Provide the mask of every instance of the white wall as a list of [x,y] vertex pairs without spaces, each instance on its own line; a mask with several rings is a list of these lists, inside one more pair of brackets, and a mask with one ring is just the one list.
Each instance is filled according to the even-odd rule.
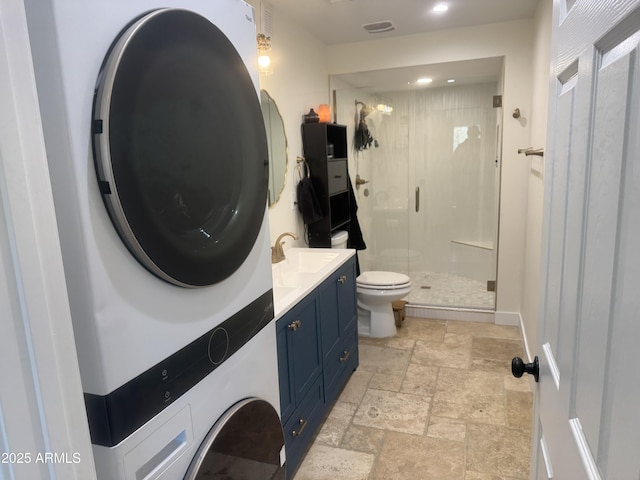
[[[530,349],[535,350],[538,344],[537,340],[539,295],[541,286],[540,277],[540,254],[544,185],[544,157],[536,157],[532,156],[528,162],[529,166],[528,203],[526,227],[526,244],[524,250],[525,275],[522,283],[523,293],[523,302],[521,311],[522,323],[526,341]],[[534,148],[544,147],[546,143],[547,114],[550,74],[551,25],[552,17],[552,0],[540,0],[534,21],[533,72],[532,108],[531,121],[531,143]]]
[[[274,7],[270,7],[272,15],[272,58],[273,73],[269,75],[260,75],[260,87],[268,92],[276,103],[283,118],[288,145],[288,162],[284,189],[279,202],[269,209],[270,232],[272,245],[278,235],[287,231],[295,232],[300,239],[296,241],[286,237],[285,249],[294,245],[304,246],[304,227],[299,212],[291,208],[291,197],[295,192],[298,176],[296,169],[296,157],[304,155],[300,130],[303,115],[313,108],[317,111],[318,104],[330,104],[326,58],[326,46],[299,27],[283,12]],[[260,0],[247,0],[255,7],[256,25],[260,26]]]
[[[540,78],[548,73],[548,60],[543,57],[548,40],[550,0],[543,0],[536,19],[516,21],[356,43],[326,46],[299,27],[282,11],[272,7],[273,27],[272,33],[274,74],[260,77],[261,84],[274,98],[283,116],[289,144],[289,163],[284,191],[279,203],[270,209],[271,239],[285,231],[293,231],[301,235],[304,229],[297,211],[291,210],[291,195],[296,185],[295,156],[302,154],[300,127],[303,114],[322,103],[330,103],[329,75],[396,67],[500,56],[504,57],[503,138],[501,185],[497,307],[498,312],[517,315],[522,311],[527,331],[534,330],[537,302],[537,289],[531,288],[537,281],[541,195],[541,167],[532,171],[532,158],[517,154],[518,148],[543,146],[544,126],[538,123],[546,119],[545,89],[548,81]],[[516,107],[521,111],[521,119],[514,119],[511,114]],[[256,7],[256,16],[260,14],[258,0],[250,0]],[[288,239],[287,243],[303,245],[302,240],[295,242]],[[528,203],[532,202],[532,212],[528,213]]]

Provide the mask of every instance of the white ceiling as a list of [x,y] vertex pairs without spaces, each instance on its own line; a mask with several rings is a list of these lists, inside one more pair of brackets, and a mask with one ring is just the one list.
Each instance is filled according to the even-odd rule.
[[[263,12],[268,10],[271,5],[284,13],[327,45],[361,41],[422,33],[436,30],[456,28],[521,19],[532,18],[539,0],[262,0]],[[390,21],[395,25],[396,30],[384,33],[372,34],[365,31],[361,25],[381,21]],[[431,10],[438,3],[446,3],[449,8],[446,13],[436,14]],[[274,37],[278,35],[275,30]]]
[[[451,79],[455,80],[455,85],[477,83],[497,82],[502,72],[502,57],[489,58],[406,67],[345,74],[332,76],[332,88],[339,90],[345,88],[357,88],[371,94],[376,94],[421,88],[432,88],[450,85],[447,80]],[[429,78],[433,80],[431,84],[420,86],[415,83],[418,78]]]

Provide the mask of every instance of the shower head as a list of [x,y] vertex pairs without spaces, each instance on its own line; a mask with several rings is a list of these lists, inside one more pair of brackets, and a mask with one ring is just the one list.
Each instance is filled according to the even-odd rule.
[[363,119],[375,110],[375,107],[367,105],[364,103],[360,101],[357,100],[355,101],[356,109],[358,105],[361,105],[360,115],[361,119]]

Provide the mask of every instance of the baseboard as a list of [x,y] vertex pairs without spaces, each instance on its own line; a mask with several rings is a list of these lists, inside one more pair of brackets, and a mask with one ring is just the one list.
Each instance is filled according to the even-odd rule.
[[523,347],[528,360],[528,362],[533,362],[534,356],[532,354],[530,349],[527,334],[521,317],[520,320],[520,327],[521,335],[523,343]]
[[495,325],[516,326],[521,326],[522,322],[521,318],[520,313],[516,312],[495,312]]
[[470,321],[488,323],[493,323],[497,325],[514,326],[519,327],[526,356],[529,362],[533,361],[533,357],[531,354],[526,332],[522,318],[519,312],[496,312],[484,310],[461,309],[414,305],[408,304],[405,308],[405,314],[410,317],[425,318],[443,320],[453,320]]
[[533,362],[533,357],[530,350],[529,345],[527,334],[521,314],[518,312],[496,312],[496,325],[500,325],[515,326],[519,327],[524,350],[528,362]]
[[494,323],[495,319],[495,312],[489,310],[454,308],[448,308],[427,306],[413,305],[408,304],[405,308],[405,314],[412,317],[445,320],[453,320],[470,321],[488,323]]

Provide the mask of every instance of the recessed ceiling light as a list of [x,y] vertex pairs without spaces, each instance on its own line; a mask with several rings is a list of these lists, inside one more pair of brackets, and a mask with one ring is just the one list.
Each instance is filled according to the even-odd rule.
[[416,83],[421,84],[427,84],[432,83],[433,80],[430,78],[419,78],[416,82]]
[[448,79],[447,82],[450,83],[454,83],[455,81],[455,79]]
[[443,3],[441,3],[434,6],[433,11],[437,13],[443,13],[447,11],[448,9],[448,5]]

